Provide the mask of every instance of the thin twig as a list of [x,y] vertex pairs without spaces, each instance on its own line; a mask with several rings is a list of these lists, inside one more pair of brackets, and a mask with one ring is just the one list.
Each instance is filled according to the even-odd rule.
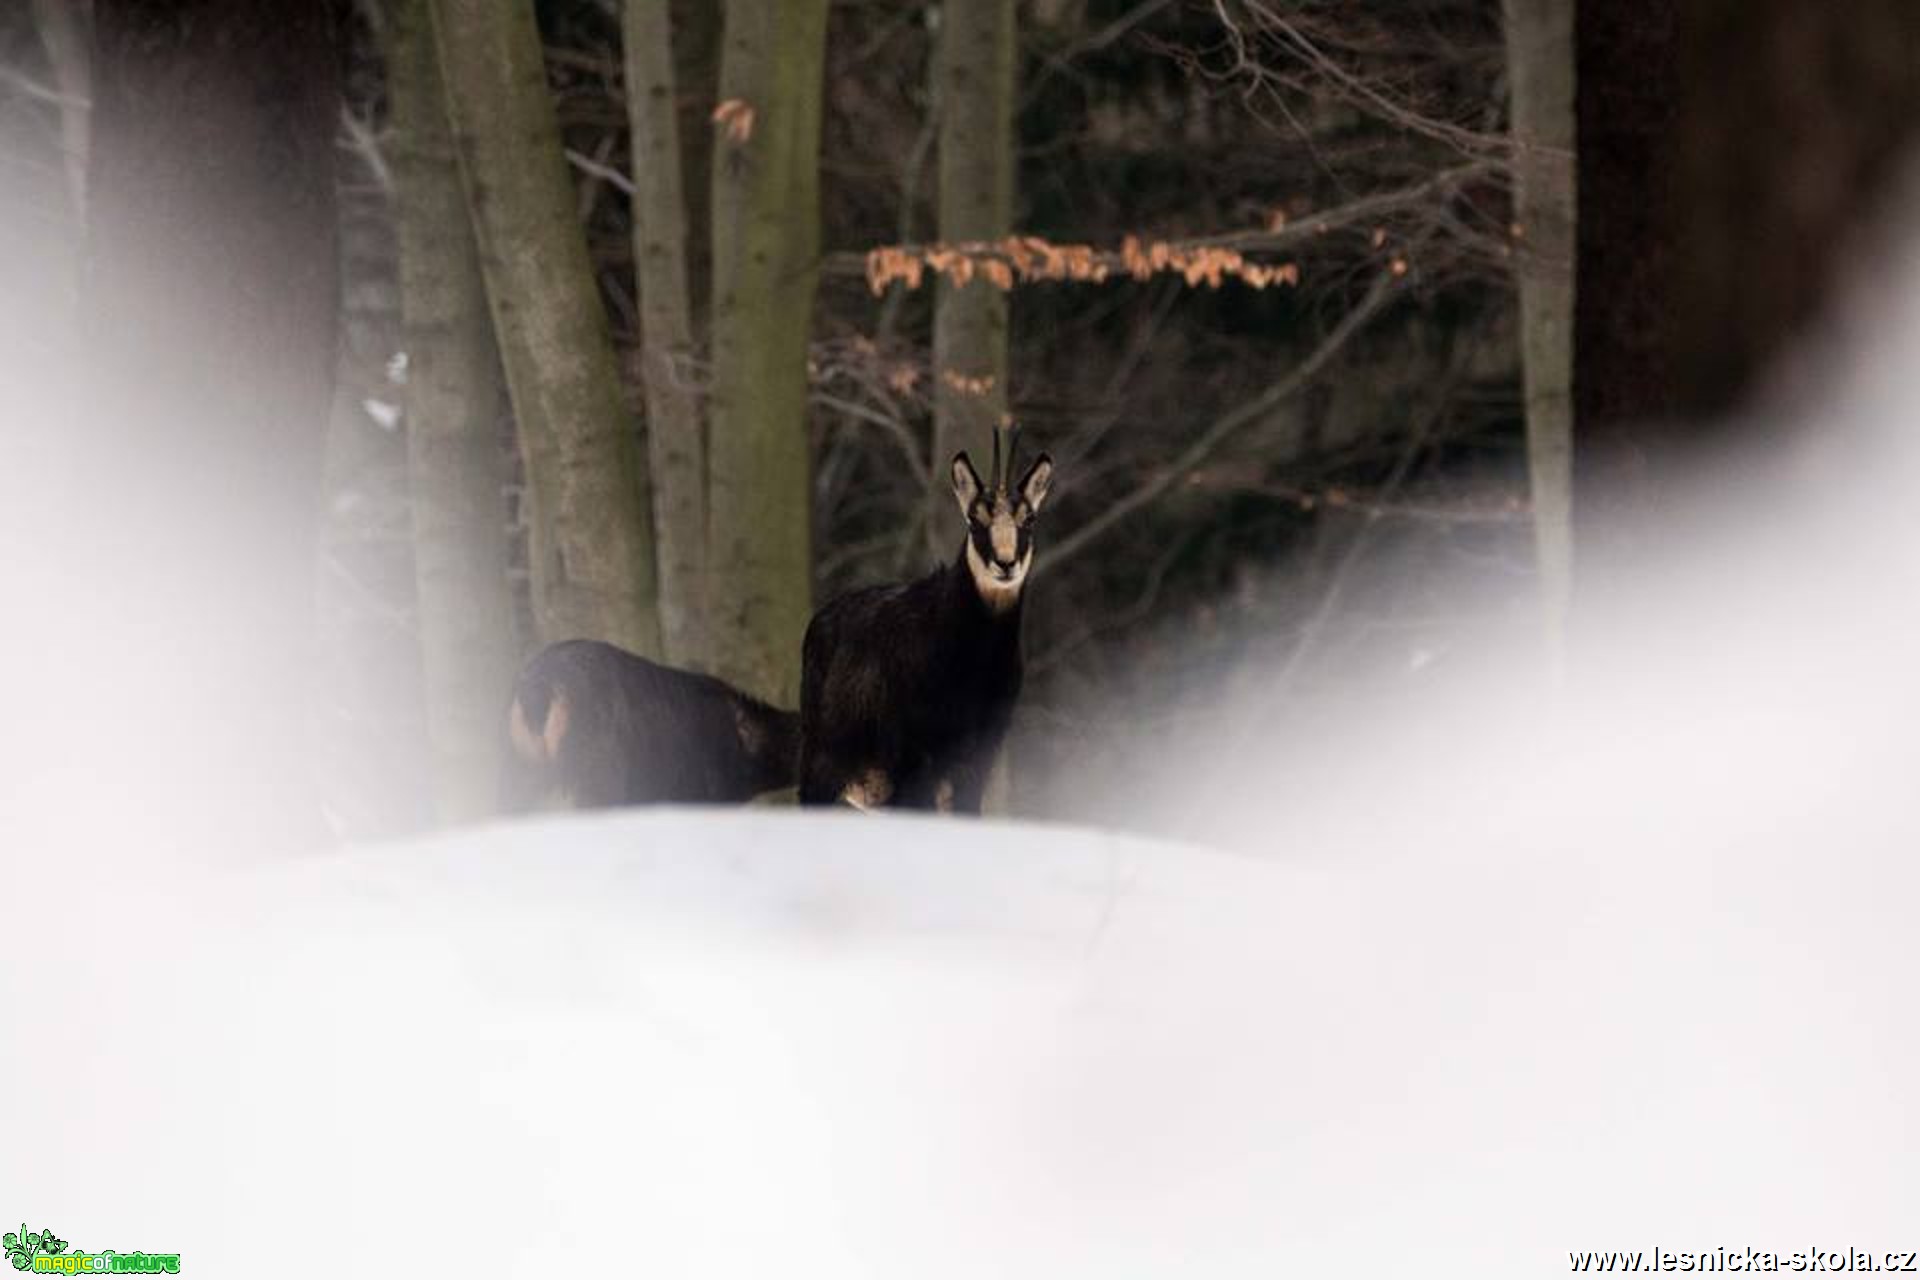
[[1143,2],[1092,34],[1046,59],[1042,70],[1032,77],[1021,95],[1020,105],[1023,109],[1037,99],[1040,90],[1055,76],[1069,69],[1075,59],[1086,54],[1102,51],[1170,5],[1175,0],[1145,0]]
[[1516,498],[1498,506],[1455,507],[1379,501],[1352,495],[1341,490],[1316,491],[1288,485],[1250,485],[1231,485],[1231,492],[1263,495],[1291,503],[1303,511],[1323,508],[1356,512],[1375,519],[1391,519],[1450,525],[1512,524],[1529,522],[1532,517],[1528,504]]
[[[1264,32],[1271,35],[1297,59],[1332,85],[1339,97],[1411,133],[1438,141],[1470,156],[1507,153],[1512,142],[1506,133],[1480,133],[1424,114],[1390,98],[1376,86],[1342,66],[1297,26],[1259,0],[1241,0],[1257,17]],[[1227,9],[1226,0],[1214,0],[1214,11],[1232,36],[1237,56],[1235,71],[1244,71],[1257,81],[1271,78],[1272,73],[1247,55],[1245,38]]]
[[[582,165],[590,180],[582,184],[578,196],[577,215],[584,223],[591,215],[599,193],[599,184],[603,182],[613,185],[612,176],[617,172],[608,163],[608,157],[612,154],[615,138],[612,133],[602,134],[596,153],[589,165]],[[633,193],[631,185],[626,193],[631,200]],[[577,153],[569,152],[570,156]]]
[[1129,604],[1100,621],[1083,626],[1074,634],[1026,661],[1027,671],[1036,675],[1056,666],[1086,646],[1117,630],[1132,626],[1158,612],[1160,594],[1166,578],[1172,567],[1188,550],[1197,535],[1189,533],[1172,539],[1168,547],[1150,565],[1141,589]]
[[1380,311],[1392,291],[1392,277],[1383,274],[1306,359],[1265,391],[1216,420],[1176,459],[1132,492],[1110,504],[1041,558],[1037,567],[1053,573],[1135,511],[1151,503],[1197,468],[1234,433],[1272,411],[1307,385],[1366,323]]
[[1121,418],[1124,404],[1122,393],[1152,348],[1153,341],[1181,291],[1179,284],[1166,281],[1161,297],[1154,303],[1146,324],[1134,334],[1126,354],[1109,380],[1100,402],[1108,406],[1102,418],[1081,430],[1072,441],[1072,455],[1064,460],[1071,466],[1092,453]]
[[91,106],[90,99],[68,94],[49,86],[13,67],[0,67],[0,83],[15,89],[28,97],[67,108],[86,110]]
[[[1344,549],[1313,612],[1304,625],[1272,685],[1269,696],[1278,697],[1292,684],[1307,655],[1313,650],[1338,605],[1351,572],[1371,542],[1373,532],[1383,516],[1379,511],[1362,510],[1362,523]],[[1452,387],[1457,379],[1459,358],[1457,349],[1434,400],[1431,412],[1418,418],[1393,469],[1380,488],[1381,495],[1390,498],[1401,487],[1425,448],[1432,430],[1450,401]]]
[[636,194],[636,188],[632,179],[611,165],[587,156],[572,148],[566,148],[565,156],[573,166],[590,175],[606,182],[631,198]]
[[394,190],[392,173],[384,157],[378,138],[370,125],[354,114],[352,110],[343,105],[340,114],[346,142],[350,150],[360,156],[383,194],[391,195]]
[[808,397],[812,402],[850,417],[882,428],[900,451],[910,474],[919,475],[927,469],[927,463],[921,455],[916,441],[899,420],[853,401],[814,389]]

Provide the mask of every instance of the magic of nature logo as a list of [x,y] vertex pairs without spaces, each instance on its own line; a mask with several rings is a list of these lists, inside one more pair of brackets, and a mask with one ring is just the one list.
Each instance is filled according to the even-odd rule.
[[106,1251],[97,1252],[68,1251],[68,1241],[58,1238],[52,1230],[30,1231],[23,1221],[19,1232],[6,1232],[0,1239],[0,1245],[14,1269],[42,1274],[77,1275],[109,1274],[176,1273],[180,1272],[180,1254]]

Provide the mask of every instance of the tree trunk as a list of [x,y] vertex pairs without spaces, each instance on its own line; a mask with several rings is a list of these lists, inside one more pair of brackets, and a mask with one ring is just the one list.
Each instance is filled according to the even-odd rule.
[[[1671,201],[1664,207],[1684,245],[1675,262],[1679,295],[1673,318],[1683,360],[1674,367],[1677,402],[1684,415],[1703,420],[1741,408],[1762,376],[1798,371],[1794,347],[1823,319],[1873,218],[1888,216],[1882,204],[1910,167],[1911,146],[1920,136],[1920,6],[1909,0],[1853,0],[1841,7],[1796,0],[1689,0],[1679,6],[1676,126],[1663,140],[1673,153]],[[1891,214],[1907,226],[1911,211],[1897,208]]]
[[810,453],[806,434],[807,344],[819,246],[818,174],[826,0],[728,0],[719,92],[727,117],[714,125],[713,197],[712,382],[709,404],[709,605],[717,673],[761,696],[790,703],[797,691],[799,648],[811,607]]
[[498,0],[432,0],[434,25],[453,129],[490,306],[520,435],[533,511],[532,561],[536,615],[543,638],[597,637],[650,656],[660,652],[651,515],[644,460],[622,393],[618,368],[577,211],[544,69],[542,47],[531,4]]
[[[75,323],[84,237],[83,208],[77,202],[85,173],[76,174],[65,134],[74,113],[71,97],[62,101],[55,121],[40,109],[24,109],[28,83],[66,85],[54,23],[70,15],[44,0],[37,32],[46,51],[46,66],[23,59],[15,68],[25,74],[19,83],[0,85],[0,244],[0,442],[12,480],[8,500],[0,505],[0,552],[17,606],[34,597],[12,550],[34,547],[43,572],[53,572],[52,558],[38,553],[65,544],[50,534],[65,511],[65,479],[73,469],[79,418],[75,393],[92,371],[77,359]],[[22,14],[0,17],[0,38],[18,56],[30,53],[20,36],[34,34]],[[11,736],[16,743],[32,742],[38,736],[31,727],[17,723]]]
[[707,654],[704,618],[706,515],[704,426],[691,372],[694,347],[687,228],[672,31],[667,0],[629,0],[625,7],[624,39],[626,100],[632,139],[634,183],[633,232],[642,338],[641,365],[646,397],[663,640],[669,662],[704,665]]
[[715,0],[668,0],[673,46],[684,213],[689,306],[693,333],[702,337],[708,332],[712,275],[712,160],[715,132],[711,119],[717,97],[724,6]]
[[338,304],[333,141],[340,113],[330,7],[297,0],[97,0],[87,266],[80,328],[90,351],[90,424],[83,443],[101,634],[76,623],[81,642],[107,645],[97,668],[125,700],[112,709],[118,728],[98,742],[98,773],[117,807],[144,815],[155,842],[172,835],[245,849],[317,840],[322,834],[306,749],[315,533]]
[[76,218],[84,216],[90,128],[92,59],[85,0],[34,0],[36,20],[60,97],[61,141],[70,199]]
[[[936,110],[938,114],[938,236],[944,243],[996,240],[1009,235],[1012,225],[1016,19],[1014,0],[979,0],[943,6],[934,62]],[[949,559],[958,539],[947,477],[951,456],[967,448],[980,460],[1008,412],[1008,295],[979,276],[960,286],[943,275],[937,280],[933,338],[934,426],[927,517],[928,552],[937,563]],[[991,767],[982,809],[1000,815],[1011,809],[1013,776],[1004,749]]]
[[1734,413],[1766,382],[1791,385],[1798,343],[1836,294],[1857,230],[1880,209],[1920,128],[1920,7],[1907,0],[1862,0],[1840,7],[1779,0],[1645,0],[1633,5],[1583,5],[1578,20],[1578,289],[1575,344],[1576,480],[1583,593],[1591,582],[1596,542],[1623,568],[1656,559],[1666,546],[1646,533],[1732,470],[1719,463],[1730,429],[1750,453],[1788,444],[1778,434],[1819,415]]
[[395,132],[393,149],[404,347],[407,356],[406,429],[418,620],[436,808],[443,823],[477,819],[493,811],[503,706],[515,669],[514,623],[507,579],[506,515],[495,433],[500,377],[485,293],[454,150],[427,0],[397,0],[389,9],[388,96]]
[[[40,111],[9,109],[0,117],[0,161],[7,175],[0,187],[0,279],[6,281],[6,307],[0,317],[0,354],[22,361],[20,372],[8,378],[9,384],[46,372],[52,349],[70,343],[79,279],[85,208],[84,196],[90,86],[90,39],[81,14],[69,0],[36,0],[30,30],[38,35],[46,60],[15,68],[23,73],[20,84],[5,87],[8,108],[29,83],[37,95],[44,80],[57,96],[57,130],[48,129]],[[42,438],[58,443],[69,433],[46,423]],[[9,417],[23,424],[39,415],[22,411]],[[13,24],[0,24],[0,39],[14,36]]]
[[1574,305],[1573,251],[1575,223],[1573,0],[1505,0],[1506,38],[1511,95],[1511,132],[1515,147],[1515,216],[1519,229],[1518,283],[1530,485],[1539,587],[1551,649],[1557,663],[1572,592],[1572,336]]
[[1578,226],[1575,349],[1576,499],[1583,564],[1582,595],[1593,585],[1596,566],[1616,559],[1627,529],[1642,524],[1657,466],[1649,467],[1645,453],[1654,424],[1671,423],[1676,407],[1671,369],[1683,355],[1672,349],[1676,228],[1669,203],[1674,176],[1670,141],[1678,122],[1676,0],[1652,0],[1637,6],[1588,6],[1577,23]]
[[[939,238],[947,243],[1003,239],[1011,230],[1013,182],[1013,105],[1016,18],[1013,0],[977,0],[944,6],[935,59],[935,100],[939,118]],[[935,407],[928,529],[929,551],[938,562],[950,557],[956,543],[952,504],[945,478],[950,458],[961,449],[985,450],[1006,412],[1008,296],[979,276],[958,287],[943,274],[937,282],[933,351]]]

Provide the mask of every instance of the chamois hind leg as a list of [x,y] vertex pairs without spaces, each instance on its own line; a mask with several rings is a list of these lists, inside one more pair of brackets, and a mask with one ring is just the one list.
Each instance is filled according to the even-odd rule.
[[816,616],[803,637],[800,709],[800,742],[798,757],[797,800],[801,806],[829,806],[838,802],[846,770],[828,741],[825,687],[828,676],[830,642],[823,619]]
[[988,769],[975,767],[971,760],[948,769],[941,778],[936,796],[935,808],[942,812],[964,815],[977,816],[982,812]]
[[940,791],[936,796],[936,809],[943,812],[977,817],[982,813],[986,780],[983,773],[976,777],[974,769],[955,769],[941,780]]

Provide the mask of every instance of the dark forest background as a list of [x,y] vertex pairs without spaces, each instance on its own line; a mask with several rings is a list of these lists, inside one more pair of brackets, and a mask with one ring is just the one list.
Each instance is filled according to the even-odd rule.
[[[203,766],[225,826],[370,838],[483,814],[513,665],[544,641],[592,633],[791,703],[807,613],[845,588],[919,574],[960,545],[941,477],[955,447],[982,455],[1004,414],[1059,463],[1026,615],[1027,680],[1000,805],[1014,813],[1094,819],[1062,778],[1151,776],[1154,741],[1250,692],[1302,717],[1418,681],[1524,631],[1550,670],[1587,566],[1657,560],[1634,536],[1673,506],[1756,395],[1794,391],[1802,338],[1861,259],[1920,118],[1920,8],[1909,1],[1277,0],[526,0],[39,0],[0,7],[0,260],[12,454],[72,498],[59,555],[99,582],[147,566],[99,606],[128,661],[193,689],[193,715],[241,726]],[[875,261],[919,263],[925,277],[874,288]],[[1747,426],[1749,449],[1793,447]]]

